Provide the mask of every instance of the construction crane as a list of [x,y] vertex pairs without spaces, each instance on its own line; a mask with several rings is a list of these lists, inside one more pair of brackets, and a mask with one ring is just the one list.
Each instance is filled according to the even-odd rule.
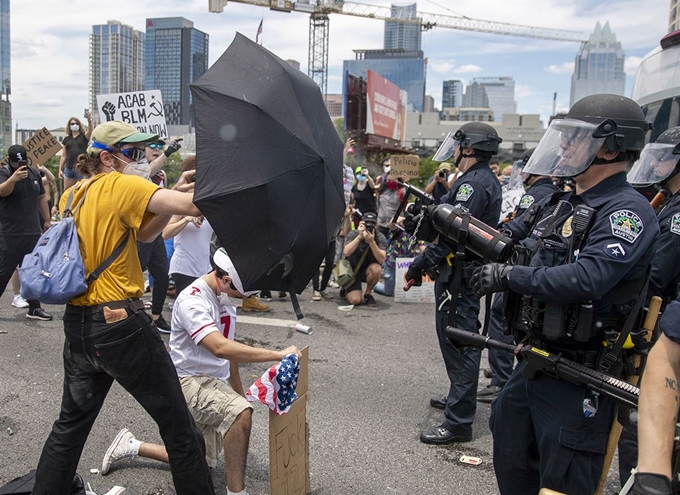
[[[455,16],[418,12],[415,18],[402,18],[393,16],[390,7],[380,6],[337,0],[299,0],[295,2],[287,0],[230,0],[234,2],[264,7],[279,11],[288,12],[296,11],[310,14],[309,35],[308,74],[319,86],[325,99],[327,92],[329,32],[329,14],[339,14],[410,24],[419,24],[424,31],[435,27],[513,36],[571,42],[586,42],[583,32],[554,29],[481,20],[462,16]],[[209,12],[221,13],[228,0],[209,0]]]

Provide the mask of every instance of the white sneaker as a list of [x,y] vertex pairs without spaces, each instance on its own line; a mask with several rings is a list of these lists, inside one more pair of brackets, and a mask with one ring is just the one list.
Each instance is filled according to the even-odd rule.
[[13,300],[11,304],[13,307],[20,308],[25,308],[29,307],[29,305],[27,301],[19,294],[13,296]]
[[322,296],[320,292],[315,290],[314,289],[312,297],[312,301],[320,301],[322,300]]
[[112,464],[120,460],[137,456],[139,451],[138,442],[135,442],[135,437],[128,429],[123,428],[117,435],[104,456],[100,473],[103,475],[107,474]]

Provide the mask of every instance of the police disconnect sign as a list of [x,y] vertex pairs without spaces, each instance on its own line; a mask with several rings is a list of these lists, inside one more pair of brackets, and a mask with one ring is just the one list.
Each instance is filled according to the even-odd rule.
[[125,93],[97,95],[97,100],[100,122],[117,121],[122,121],[130,124],[137,128],[140,132],[157,134],[164,139],[168,139],[168,135],[162,98],[160,90],[151,90]]

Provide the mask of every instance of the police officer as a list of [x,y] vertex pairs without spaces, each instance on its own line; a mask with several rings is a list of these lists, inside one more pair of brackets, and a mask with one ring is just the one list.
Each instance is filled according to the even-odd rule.
[[[528,189],[520,199],[515,209],[499,226],[502,231],[504,224],[514,219],[522,217],[533,204],[559,191],[549,176],[526,173],[522,172],[536,148],[531,148],[524,152],[519,160],[513,164],[513,171],[510,180],[511,186],[516,175]],[[492,375],[490,384],[477,393],[477,401],[484,403],[489,403],[496,398],[509,379],[514,366],[514,358],[512,354],[489,348],[488,354],[489,364]],[[490,313],[488,333],[491,338],[512,344],[514,339],[512,335],[507,334],[503,331],[502,316],[502,310],[504,302],[503,293],[497,293],[494,298]]]
[[[472,282],[477,296],[507,290],[508,304],[506,318],[518,339],[595,369],[616,369],[619,357],[610,351],[644,285],[660,229],[650,204],[626,182],[626,171],[639,155],[649,126],[640,107],[633,101],[622,96],[602,94],[586,97],[574,104],[564,120],[552,122],[524,171],[536,175],[575,177],[574,191],[557,193],[531,208],[522,218],[506,225],[514,240],[523,242],[529,261],[524,267],[489,263],[475,271]],[[494,469],[502,495],[536,493],[543,487],[566,493],[594,493],[602,471],[608,436],[615,414],[615,404],[610,397],[596,394],[584,387],[540,373],[531,378],[523,375],[526,364],[524,360],[518,366],[492,406],[490,425],[494,438]]]
[[680,380],[680,300],[675,300],[668,305],[659,324],[661,334],[648,356],[640,388],[638,431],[639,440],[638,471],[635,476],[635,481],[630,493],[634,495],[669,495],[673,493],[670,480],[673,468],[671,460],[674,449],[674,441],[678,411],[678,390]]
[[[432,407],[444,409],[445,419],[441,425],[427,429],[421,433],[420,440],[425,443],[438,444],[470,441],[472,437],[472,424],[476,410],[476,399],[481,351],[476,349],[463,353],[458,352],[445,337],[444,330],[449,323],[449,310],[452,297],[456,298],[455,325],[460,328],[478,332],[479,301],[475,298],[469,280],[473,267],[480,263],[469,255],[462,266],[459,287],[454,287],[455,276],[452,259],[454,248],[445,242],[431,245],[413,261],[405,277],[407,281],[420,281],[424,269],[431,273],[439,269],[435,281],[436,315],[436,330],[450,383],[448,395],[432,397],[430,403]],[[442,204],[458,205],[468,209],[471,215],[490,225],[496,225],[500,215],[501,197],[501,185],[489,167],[489,159],[498,152],[499,145],[502,140],[491,125],[479,122],[472,122],[464,125],[455,133],[449,134],[433,159],[441,162],[452,156],[460,174],[447,193],[442,198]]]
[[[664,306],[677,298],[680,281],[680,224],[680,139],[680,127],[674,127],[663,132],[654,143],[647,144],[643,150],[639,159],[628,174],[628,182],[639,190],[651,184],[660,191],[659,197],[663,198],[656,208],[660,229],[660,237],[656,247],[656,253],[652,262],[647,297],[658,296],[663,300]],[[625,425],[619,440],[619,468],[621,484],[625,483],[636,464],[637,456],[637,445],[636,424]]]

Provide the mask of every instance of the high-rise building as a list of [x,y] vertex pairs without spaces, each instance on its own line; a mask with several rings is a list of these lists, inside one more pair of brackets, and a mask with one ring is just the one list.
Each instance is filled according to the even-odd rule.
[[11,63],[10,20],[10,0],[0,0],[0,156],[4,156],[7,150],[12,143],[12,117],[11,104],[9,100],[9,96],[11,92]]
[[442,108],[454,108],[462,106],[463,92],[463,83],[459,80],[447,80],[443,81]]
[[[397,49],[402,49],[408,51],[417,51],[421,50],[421,26],[417,24],[403,23],[395,21],[385,21],[384,34],[384,49],[388,50]],[[413,4],[400,6],[392,4],[391,9],[391,17],[400,19],[417,20],[417,3]]]
[[670,5],[668,32],[673,32],[680,29],[680,0],[671,0]]
[[181,17],[172,17],[168,18],[146,18],[145,78],[145,90],[159,89],[162,95],[167,125],[189,125],[193,123],[192,103],[189,85],[199,78],[208,69],[208,55],[209,35],[193,27],[193,22]]
[[576,56],[574,72],[572,76],[570,106],[584,97],[595,94],[606,93],[623,95],[625,91],[625,75],[624,70],[625,52],[612,31],[608,22],[602,27],[598,22],[588,41],[581,46]]
[[[112,20],[103,25],[93,25],[93,30],[90,36],[90,109],[97,109],[96,95],[118,93],[144,90],[144,33],[136,30],[118,21]],[[93,111],[95,117],[99,112]]]
[[478,82],[474,81],[467,85],[464,95],[462,97],[462,107],[471,108],[489,108],[489,101],[484,87]]
[[343,65],[343,95],[345,92],[348,74],[366,79],[367,75],[366,71],[370,69],[407,92],[407,104],[411,107],[422,113],[425,93],[426,61],[423,57],[423,51],[407,51],[401,49],[397,50],[355,50],[356,60],[344,60]]
[[[484,89],[488,102],[486,106],[492,108],[495,121],[502,121],[504,114],[512,114],[516,113],[515,89],[515,83],[513,77],[479,77],[472,80],[472,84],[477,83]],[[477,107],[482,105],[468,105]]]

